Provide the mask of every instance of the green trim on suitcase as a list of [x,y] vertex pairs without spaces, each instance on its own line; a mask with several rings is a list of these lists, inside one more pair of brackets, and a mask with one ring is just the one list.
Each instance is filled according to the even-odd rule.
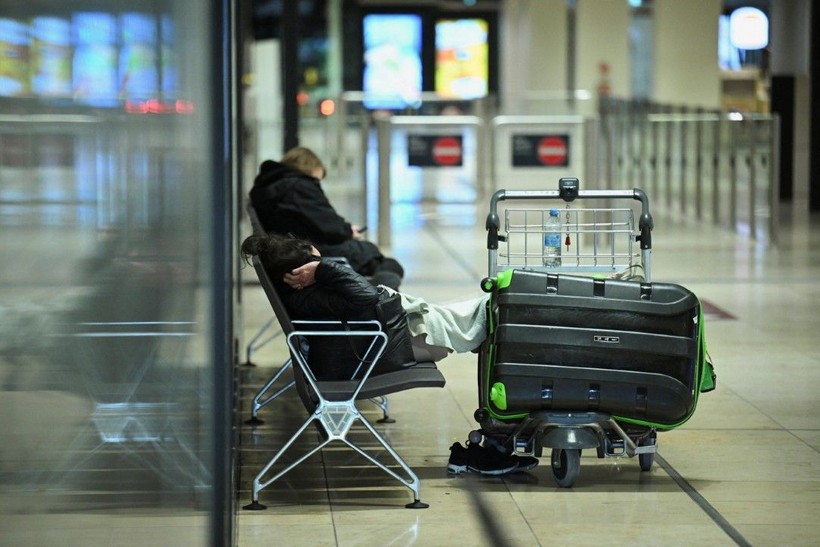
[[[490,385],[491,370],[493,366],[488,366],[486,369],[487,376],[485,382],[488,387],[488,391],[485,406],[491,417],[500,420],[511,420],[522,419],[528,416],[528,412],[512,414],[498,414],[492,406],[496,406],[499,410],[506,410],[506,392],[496,388],[496,396],[494,400],[492,390],[495,384]],[[513,269],[509,269],[499,273],[495,277],[495,290],[492,291],[488,304],[488,321],[489,337],[491,338],[495,331],[496,326],[495,321],[495,317],[493,313],[495,299],[498,293],[498,289],[509,287],[512,281]],[[495,363],[495,344],[489,343],[487,358],[489,363]]]
[[508,269],[496,275],[496,289],[508,288],[512,281],[514,269]]
[[[505,389],[500,389],[496,388],[495,399],[494,398],[493,389],[497,384],[503,387],[503,383],[497,382],[490,387],[491,366],[487,366],[487,377],[485,381],[488,387],[486,408],[492,418],[504,421],[509,420],[519,420],[527,417],[529,413],[525,412],[513,414],[500,414],[494,410],[493,405],[503,411],[506,409],[506,394]],[[490,363],[494,363],[495,344],[489,344],[487,358]]]

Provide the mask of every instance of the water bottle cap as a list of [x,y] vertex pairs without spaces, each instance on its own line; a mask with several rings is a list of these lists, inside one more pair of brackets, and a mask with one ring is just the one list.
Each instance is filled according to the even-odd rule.
[[551,211],[549,212],[550,216],[559,216],[559,210],[555,208],[549,210]]

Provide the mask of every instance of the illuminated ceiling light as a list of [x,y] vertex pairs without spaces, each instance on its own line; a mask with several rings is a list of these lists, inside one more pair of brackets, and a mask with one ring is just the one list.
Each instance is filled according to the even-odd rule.
[[768,44],[769,26],[769,22],[767,17],[761,10],[751,7],[743,7],[737,9],[731,13],[729,22],[730,32],[730,39],[733,46],[739,49],[752,50],[765,48]]

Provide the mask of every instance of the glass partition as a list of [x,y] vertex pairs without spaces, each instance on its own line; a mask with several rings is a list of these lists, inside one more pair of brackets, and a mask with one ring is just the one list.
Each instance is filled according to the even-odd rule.
[[215,210],[224,199],[218,189],[228,184],[213,151],[221,150],[222,128],[211,125],[221,116],[220,92],[209,84],[223,81],[221,61],[213,52],[223,1],[208,2],[210,9],[195,9],[186,1],[0,1],[0,221],[3,237],[0,253],[0,509],[1,543],[12,545],[76,544],[201,545],[220,532],[218,485],[227,472],[214,467],[216,448],[224,443],[220,421],[225,405],[215,384],[226,359],[218,334],[228,312],[219,302],[220,256],[226,254]]

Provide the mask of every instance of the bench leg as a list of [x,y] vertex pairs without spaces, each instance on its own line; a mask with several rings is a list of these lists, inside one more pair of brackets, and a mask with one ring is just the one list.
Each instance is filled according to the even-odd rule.
[[264,421],[258,418],[258,414],[259,410],[271,402],[283,393],[291,388],[296,384],[293,380],[265,399],[265,395],[277,381],[281,375],[291,368],[292,364],[292,360],[288,359],[273,376],[257,393],[253,398],[251,404],[251,418],[245,421],[246,424],[253,425],[259,425],[264,424]]
[[[261,510],[267,508],[258,501],[260,492],[332,441],[341,441],[412,491],[414,496],[414,501],[406,505],[407,508],[426,508],[430,505],[420,502],[420,481],[415,473],[356,407],[354,401],[333,402],[323,401],[314,412],[254,478],[252,489],[252,502],[242,508],[248,510]],[[323,441],[266,481],[262,480],[282,456],[313,421],[318,421],[328,434]],[[407,477],[403,477],[347,438],[350,429],[356,421],[360,421],[363,425],[404,471]]]
[[357,418],[376,439],[390,455],[393,459],[405,472],[409,478],[403,477],[369,454],[349,440],[346,437],[341,439],[346,444],[398,481],[402,483],[412,491],[414,496],[414,502],[406,505],[407,508],[426,508],[430,505],[420,502],[420,481],[414,472],[392,447],[376,430],[364,416],[358,414]]

